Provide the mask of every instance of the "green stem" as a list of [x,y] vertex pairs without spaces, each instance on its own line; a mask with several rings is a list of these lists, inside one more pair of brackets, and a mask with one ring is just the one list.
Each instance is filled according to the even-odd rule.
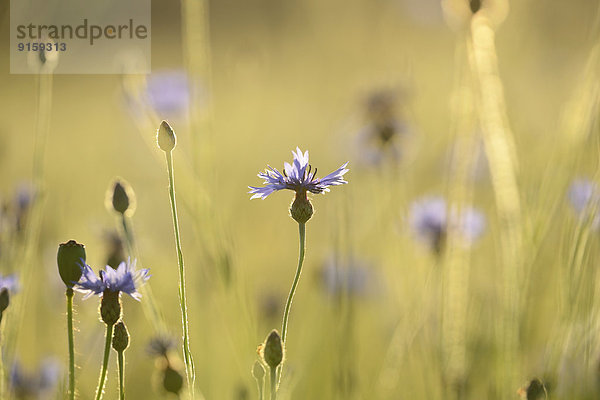
[[69,358],[69,400],[75,400],[75,371],[74,348],[74,341],[73,318],[73,299],[74,293],[72,288],[67,288],[66,292],[67,302],[67,322],[68,336]]
[[[298,264],[294,279],[287,299],[283,318],[282,331],[281,333],[282,337],[282,341],[285,347],[286,342],[287,330],[289,315],[290,310],[294,295],[298,284],[302,269],[304,259],[305,251],[305,223],[299,223],[299,255]],[[279,381],[280,380],[283,367],[283,362],[278,368]]]
[[264,377],[262,381],[262,382],[257,381],[258,391],[258,398],[259,400],[263,400],[264,396],[263,392],[264,388]]
[[276,368],[270,368],[270,384],[271,382],[270,389],[270,399],[272,400],[276,400],[277,394],[277,385]]
[[[5,375],[4,366],[2,346],[0,344],[0,399],[4,399],[5,383]],[[2,323],[3,312],[0,312],[0,340],[2,337],[2,329],[1,321]]]
[[102,397],[104,390],[105,383],[108,366],[113,330],[113,325],[107,325],[105,346],[104,353],[103,362],[99,379],[98,387],[97,387],[95,399],[100,400]]
[[169,179],[169,193],[171,205],[175,237],[175,241],[178,258],[179,274],[179,291],[180,305],[182,316],[183,338],[183,349],[186,372],[187,383],[191,398],[194,399],[194,390],[195,370],[189,343],[189,333],[185,287],[185,276],[183,255],[181,247],[180,236],[175,196],[173,167],[172,152],[166,152],[167,163]]
[[124,400],[125,399],[124,386],[124,352],[119,350],[118,355],[118,361],[119,383],[119,388],[120,400]]

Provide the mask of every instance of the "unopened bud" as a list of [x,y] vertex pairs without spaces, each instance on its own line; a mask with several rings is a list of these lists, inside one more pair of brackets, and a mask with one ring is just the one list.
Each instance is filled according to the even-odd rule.
[[80,280],[82,273],[82,265],[86,259],[85,246],[76,242],[75,240],[69,240],[68,242],[60,244],[57,253],[57,262],[60,276],[67,288],[71,288]]
[[168,364],[167,364],[164,370],[163,381],[163,387],[167,392],[172,393],[178,395],[182,388],[184,383],[183,376],[178,371],[174,369]]
[[272,330],[266,339],[264,343],[261,348],[261,355],[265,363],[272,369],[277,367],[282,362],[284,354],[284,350],[280,335],[277,330]]
[[0,292],[0,314],[5,311],[8,307],[10,303],[10,297],[9,292],[7,288],[2,288]]
[[167,121],[163,120],[160,126],[157,131],[157,143],[160,149],[166,152],[171,152],[174,148],[176,144],[176,136],[172,128]]
[[130,184],[126,181],[120,178],[117,178],[107,192],[107,208],[111,208],[121,214],[126,214],[129,216],[133,214],[135,210],[135,202],[136,204],[135,194]]
[[124,352],[128,348],[129,344],[129,334],[125,325],[123,321],[119,321],[114,328],[114,332],[112,342],[112,348],[118,352]]
[[313,213],[313,209],[312,205],[308,199],[305,191],[303,192],[297,192],[294,200],[290,208],[290,214],[293,219],[297,222],[301,224],[305,223],[312,217]]
[[251,372],[252,372],[253,377],[258,381],[262,381],[265,375],[265,370],[262,364],[262,363],[257,360],[254,364]]

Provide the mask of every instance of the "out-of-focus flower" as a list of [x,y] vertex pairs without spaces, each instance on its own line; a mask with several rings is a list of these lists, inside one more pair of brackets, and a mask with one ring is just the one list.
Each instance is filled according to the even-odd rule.
[[10,388],[16,399],[50,399],[60,376],[60,365],[55,359],[47,358],[42,361],[37,371],[33,373],[24,371],[19,363],[15,362],[12,367],[9,378]]
[[14,199],[14,228],[17,233],[22,232],[25,227],[31,206],[35,200],[36,192],[34,187],[29,183],[22,182],[17,186]]
[[451,227],[460,237],[465,244],[471,244],[481,236],[485,229],[486,223],[484,215],[480,212],[471,207],[467,207],[462,210],[460,214],[453,210],[449,210],[445,199],[441,197],[426,197],[413,203],[410,210],[410,225],[417,239],[425,243],[434,251],[439,254],[443,249],[448,231]]
[[346,168],[348,161],[336,170],[323,178],[316,178],[317,169],[312,170],[312,166],[309,163],[309,155],[308,151],[303,153],[297,146],[296,152],[292,152],[293,156],[293,160],[292,164],[285,162],[284,167],[283,174],[276,169],[270,166],[263,172],[259,172],[258,176],[264,180],[264,187],[248,187],[251,189],[249,193],[254,195],[250,199],[259,198],[264,199],[274,192],[279,190],[286,189],[292,190],[298,193],[304,193],[309,192],[317,194],[329,191],[329,187],[348,183],[343,179],[343,175],[349,171]]
[[0,290],[3,289],[7,289],[11,294],[18,290],[19,287],[18,282],[16,275],[12,274],[11,275],[3,276],[0,275]]
[[82,267],[82,274],[81,278],[74,288],[78,291],[85,293],[84,299],[94,295],[103,296],[105,290],[114,293],[125,293],[139,301],[142,295],[136,289],[150,278],[149,269],[142,269],[135,272],[135,260],[133,263],[127,262],[123,262],[115,269],[109,266],[99,272],[99,276],[96,276],[94,272],[90,266],[85,263]]
[[172,337],[164,335],[154,337],[149,341],[147,349],[148,353],[153,356],[159,357],[164,357],[168,360],[168,355],[176,346],[176,341]]
[[581,178],[573,181],[568,190],[568,197],[571,205],[581,218],[592,218],[592,229],[597,230],[600,226],[600,216],[598,212],[600,205],[600,187],[594,182],[587,179]]
[[351,259],[345,262],[334,256],[330,256],[325,262],[320,272],[321,280],[324,288],[327,293],[333,296],[344,294],[358,296],[366,294],[372,279],[372,272],[366,263],[356,259]]
[[401,160],[407,145],[406,140],[410,130],[409,125],[401,113],[401,105],[404,101],[399,98],[406,96],[397,90],[384,89],[375,92],[367,98],[364,107],[364,125],[358,132],[356,143],[356,151],[358,158],[362,163],[370,165],[378,165],[387,160],[396,163]]
[[161,117],[172,116],[176,116],[184,114],[189,106],[190,100],[190,83],[187,74],[182,70],[167,70],[150,74],[147,78],[145,92],[146,98],[149,104]]

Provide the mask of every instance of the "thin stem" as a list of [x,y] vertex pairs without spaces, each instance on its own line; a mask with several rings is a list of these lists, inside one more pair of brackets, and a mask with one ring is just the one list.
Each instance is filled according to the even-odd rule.
[[[294,279],[287,299],[285,308],[284,312],[282,328],[282,341],[285,347],[287,332],[287,328],[290,310],[294,295],[298,284],[302,269],[304,259],[305,251],[305,223],[299,223],[299,255],[298,264]],[[279,381],[280,380],[283,367],[283,362],[278,368]]]
[[67,321],[68,337],[69,359],[69,400],[75,400],[75,371],[74,348],[74,342],[73,319],[73,299],[74,293],[72,288],[67,288],[66,292],[67,302]]
[[189,343],[189,334],[186,297],[185,288],[185,276],[183,255],[181,247],[180,236],[177,212],[175,196],[173,165],[172,156],[171,152],[166,152],[167,163],[169,179],[169,194],[171,204],[176,248],[178,257],[179,275],[179,294],[182,317],[183,339],[183,349],[186,372],[187,383],[191,398],[194,399],[194,390],[195,370]]
[[124,351],[119,351],[118,354],[118,361],[119,383],[119,388],[120,400],[124,400],[125,399],[124,386]]
[[264,391],[264,376],[262,380],[262,381],[257,380],[258,392],[258,398],[259,400],[263,400],[264,396],[263,389]]
[[113,333],[113,325],[107,325],[106,334],[106,338],[105,345],[103,362],[99,379],[98,387],[97,387],[95,399],[100,400],[102,397],[104,390],[105,383],[108,366],[111,344]]
[[[0,398],[2,399],[4,398],[5,384],[5,373],[4,368],[3,353],[4,353],[0,342]],[[2,318],[2,312],[0,312],[0,341],[2,338],[2,324],[1,326]]]
[[277,385],[276,368],[270,368],[270,399],[272,400],[276,400],[277,394]]

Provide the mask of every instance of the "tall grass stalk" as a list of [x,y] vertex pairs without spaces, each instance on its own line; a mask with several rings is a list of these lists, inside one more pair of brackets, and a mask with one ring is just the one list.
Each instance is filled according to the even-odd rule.
[[519,191],[517,183],[517,161],[513,135],[508,124],[502,86],[498,71],[495,43],[495,33],[491,21],[485,13],[477,13],[471,18],[470,35],[467,45],[471,67],[477,82],[479,111],[479,118],[482,126],[485,150],[488,158],[498,217],[503,279],[503,304],[500,330],[502,333],[501,342],[498,389],[501,398],[508,398],[511,394],[512,389],[518,385],[520,373],[517,360],[518,348],[520,290],[519,283],[519,273],[522,263],[522,249],[521,208]]
[[[37,293],[36,279],[32,279],[34,269],[38,264],[35,260],[43,217],[43,210],[45,202],[44,173],[46,143],[50,128],[50,120],[52,107],[53,79],[52,71],[42,66],[39,74],[35,76],[36,85],[35,136],[32,167],[33,197],[25,227],[25,233],[21,250],[17,254],[13,262],[19,265],[19,280],[30,284],[24,285],[21,294],[12,300],[11,311],[8,315],[6,323],[7,327],[2,354],[5,360],[12,360],[20,337],[19,333],[24,323],[25,317],[30,314],[25,312],[30,293]],[[5,375],[0,370],[0,379],[4,381]],[[4,398],[4,394],[0,389],[0,398]]]
[[[443,266],[442,326],[442,362],[444,377],[443,381],[447,383],[446,398],[460,398],[464,387],[468,365],[466,344],[467,340],[467,313],[469,292],[470,254],[461,241],[460,232],[456,232],[456,226],[451,225],[447,236],[445,262]],[[471,203],[473,187],[468,175],[473,171],[476,153],[476,139],[473,134],[474,130],[473,94],[468,66],[465,62],[466,49],[463,41],[459,41],[456,48],[456,56],[457,74],[455,78],[455,87],[452,100],[452,114],[451,133],[455,140],[453,163],[449,179],[449,204],[457,209],[447,210],[448,214],[455,212],[461,216],[462,207]]]

